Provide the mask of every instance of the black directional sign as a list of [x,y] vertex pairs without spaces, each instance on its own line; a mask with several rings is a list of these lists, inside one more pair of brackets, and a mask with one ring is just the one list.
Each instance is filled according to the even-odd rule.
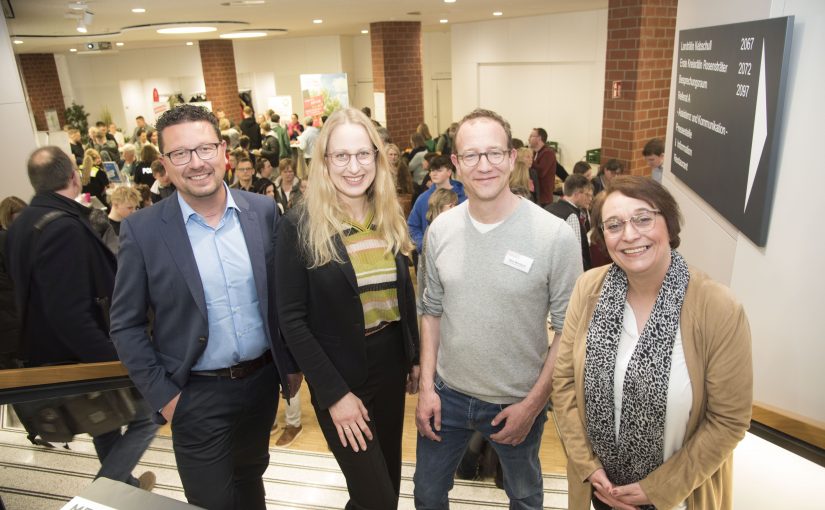
[[672,172],[759,246],[766,245],[771,209],[777,173],[777,156],[780,140],[781,118],[794,17],[772,19],[679,31],[673,135],[673,146],[669,148]]

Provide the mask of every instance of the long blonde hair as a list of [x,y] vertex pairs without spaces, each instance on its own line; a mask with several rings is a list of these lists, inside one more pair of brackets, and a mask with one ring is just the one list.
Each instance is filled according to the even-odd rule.
[[517,155],[515,163],[509,179],[509,187],[512,189],[518,189],[529,190],[530,177],[529,172],[530,164],[527,162],[532,160],[532,153],[531,149],[524,147],[517,149]]
[[98,151],[92,148],[85,150],[83,162],[81,168],[81,181],[84,186],[89,184],[91,177],[91,170],[96,166],[95,162],[101,157]]
[[331,262],[342,262],[336,246],[336,237],[343,237],[343,223],[350,213],[340,201],[327,167],[326,151],[331,135],[338,126],[345,124],[359,125],[365,129],[373,145],[377,149],[375,178],[367,193],[367,200],[373,212],[373,224],[379,236],[386,241],[388,252],[410,254],[413,248],[408,232],[406,222],[396,195],[394,179],[383,143],[372,122],[360,111],[349,107],[335,112],[327,119],[315,143],[308,176],[312,182],[305,195],[299,230],[299,239],[304,248],[311,268],[322,266]]

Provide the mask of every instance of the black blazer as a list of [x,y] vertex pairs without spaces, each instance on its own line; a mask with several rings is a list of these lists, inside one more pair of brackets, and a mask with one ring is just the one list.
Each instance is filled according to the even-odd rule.
[[[296,207],[283,217],[278,226],[275,258],[277,295],[276,300],[280,327],[289,349],[313,390],[320,407],[326,409],[339,400],[354,387],[362,385],[368,377],[363,308],[360,299],[354,270],[342,241],[338,238],[337,247],[343,263],[334,262],[309,270],[305,249],[299,245],[298,224],[304,207]],[[397,277],[397,290],[405,355],[408,365],[418,364],[419,341],[413,284],[409,274],[408,258],[399,253],[396,257]]]

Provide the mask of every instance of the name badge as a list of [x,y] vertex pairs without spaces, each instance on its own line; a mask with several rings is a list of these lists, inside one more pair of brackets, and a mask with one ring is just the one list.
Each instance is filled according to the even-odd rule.
[[504,259],[504,264],[516,269],[528,274],[534,261],[532,258],[517,253],[511,250],[508,250]]

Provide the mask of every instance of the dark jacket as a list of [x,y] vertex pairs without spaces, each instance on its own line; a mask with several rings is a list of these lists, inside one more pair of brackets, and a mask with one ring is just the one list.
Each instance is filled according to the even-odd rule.
[[[73,201],[55,193],[42,193],[36,195],[11,226],[8,233],[7,256],[9,273],[15,284],[16,301],[22,318],[22,337],[28,366],[60,362],[96,362],[117,360],[117,354],[108,334],[108,326],[100,300],[109,300],[112,294],[116,269],[115,257],[92,228],[88,218],[89,210]],[[38,236],[35,232],[35,224],[50,211],[61,211],[65,214],[49,223]],[[29,297],[23,302],[26,291]]]
[[[296,207],[283,217],[278,229],[275,263],[276,268],[277,308],[282,333],[290,350],[310,385],[321,408],[326,410],[352,389],[366,382],[368,374],[363,307],[361,302],[355,273],[342,241],[337,242],[338,252],[344,263],[334,262],[308,270],[307,258],[298,238],[298,222],[304,207]],[[407,257],[399,253],[396,257],[397,277],[397,292],[406,361],[408,365],[418,364],[419,340],[413,284],[409,274]]]
[[562,220],[566,221],[569,216],[575,215],[578,225],[579,223],[583,268],[585,272],[592,267],[591,262],[589,243],[586,230],[580,219],[580,208],[563,199],[545,207],[545,209]]
[[261,148],[262,137],[260,127],[254,117],[243,118],[240,124],[240,129],[242,134],[250,138],[250,149],[257,149]]
[[14,288],[6,267],[5,244],[8,232],[0,229],[0,369],[13,368],[19,368],[18,362],[22,357],[22,351],[20,341],[20,324],[15,301]]

